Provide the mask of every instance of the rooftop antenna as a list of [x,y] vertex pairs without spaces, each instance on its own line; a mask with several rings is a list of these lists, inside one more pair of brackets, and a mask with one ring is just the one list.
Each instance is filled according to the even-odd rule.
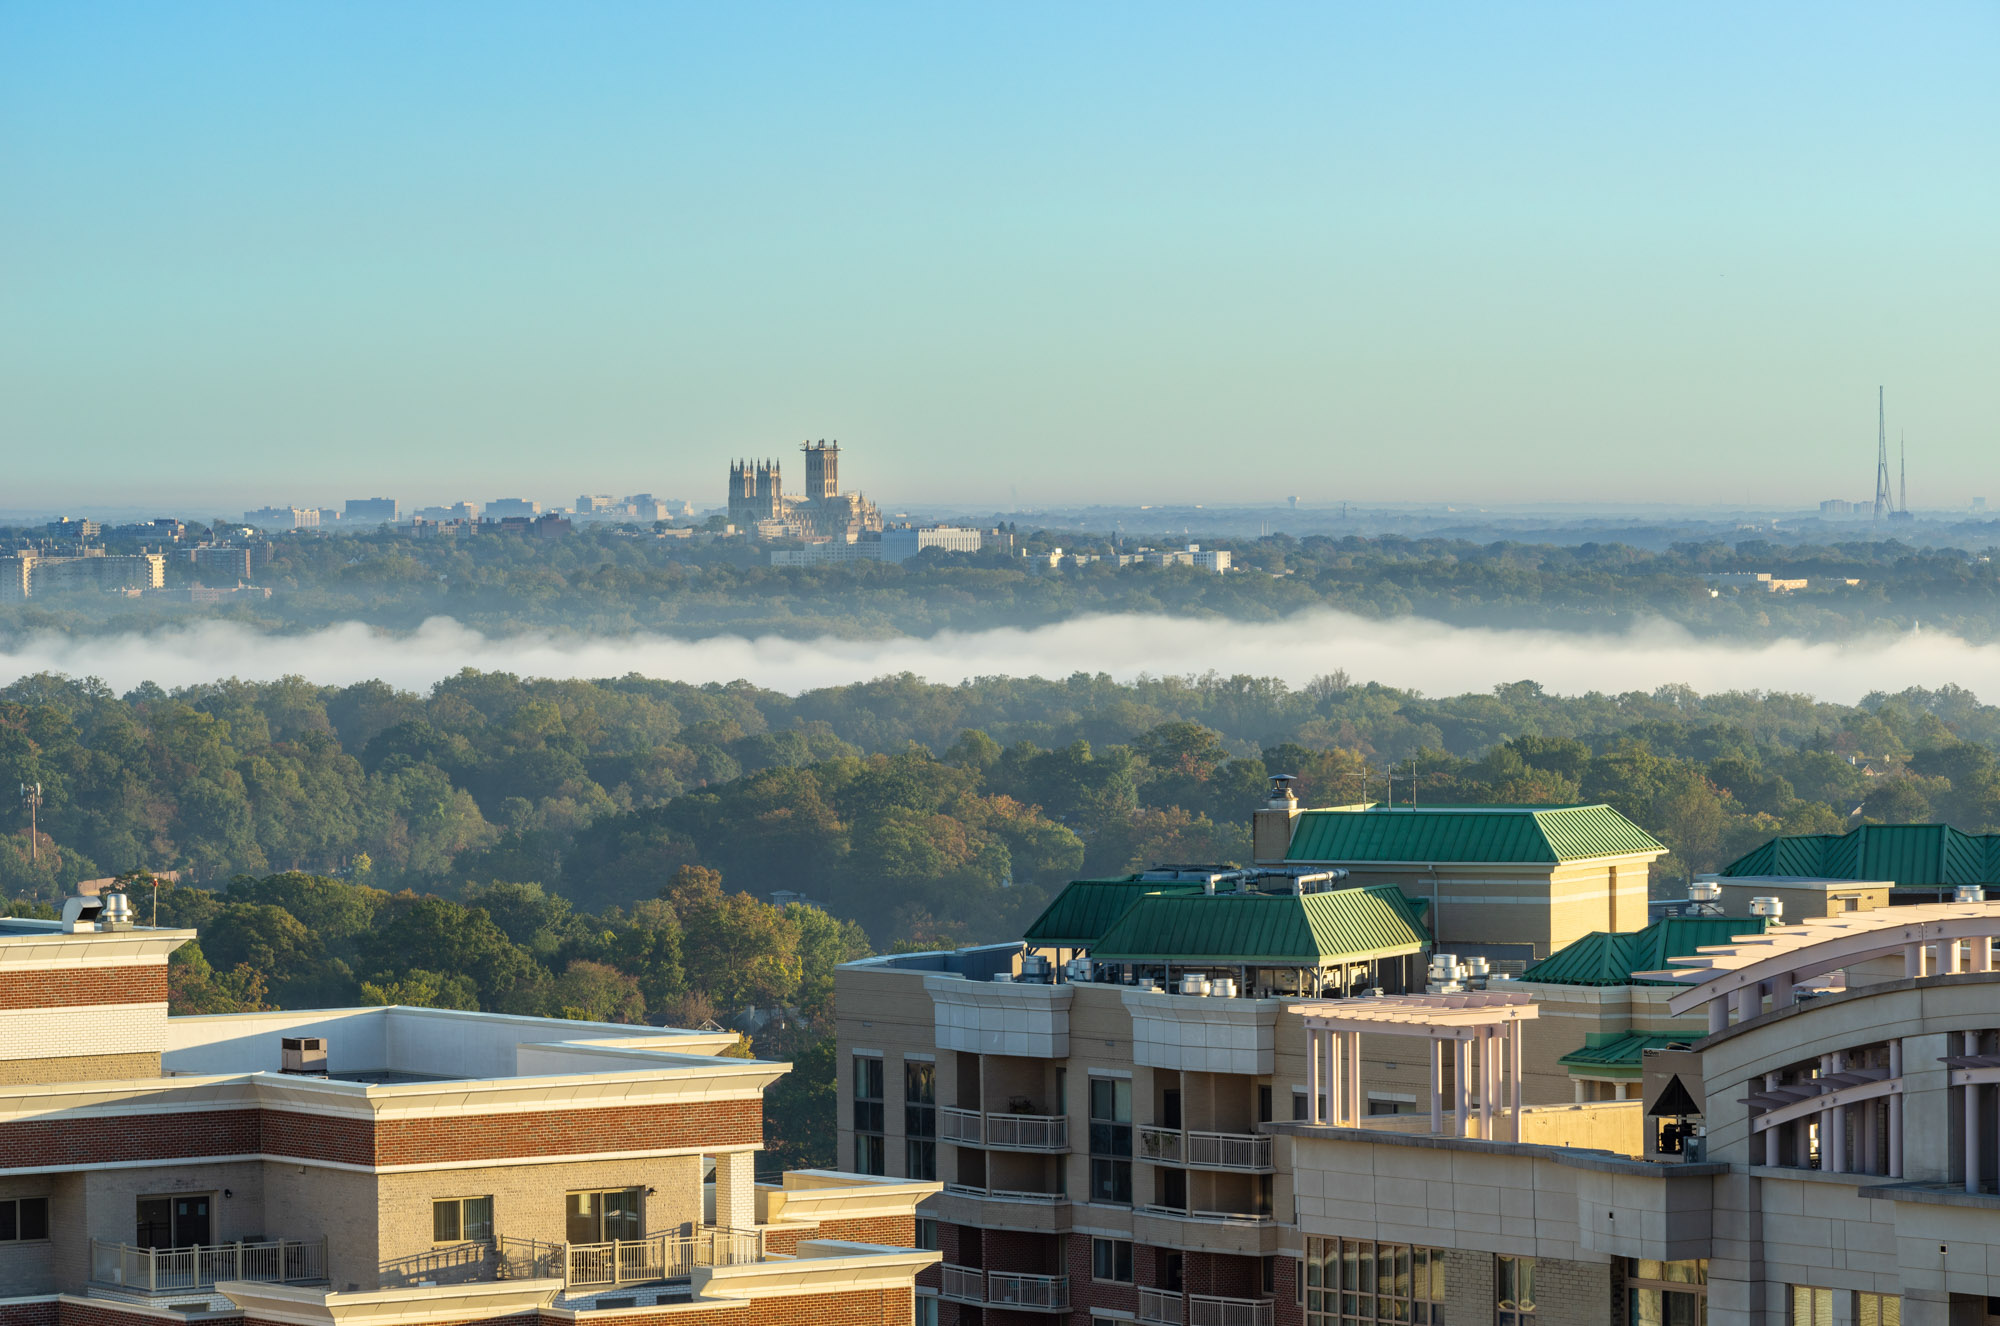
[[1882,520],[1889,513],[1891,497],[1886,447],[1886,419],[1883,388],[1878,384],[1878,464],[1877,483],[1873,514],[1876,521]]
[[1907,515],[1907,472],[1906,439],[1899,429],[1899,510]]

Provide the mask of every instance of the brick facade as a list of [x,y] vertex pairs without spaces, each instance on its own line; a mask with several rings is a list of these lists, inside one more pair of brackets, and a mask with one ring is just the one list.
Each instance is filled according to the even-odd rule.
[[[794,1228],[773,1228],[766,1234],[765,1245],[768,1252],[794,1254],[801,1239],[828,1239],[902,1247],[914,1247],[914,1216],[905,1215],[864,1219],[827,1221],[816,1224],[802,1224]],[[932,1284],[938,1283],[934,1273]]]
[[0,1305],[0,1326],[58,1326],[58,1306],[54,1297],[49,1299]]
[[121,1116],[113,1128],[100,1119],[29,1120],[0,1124],[0,1168],[30,1168],[261,1153],[366,1166],[426,1164],[606,1152],[755,1146],[762,1141],[762,1100],[745,1100],[513,1114],[480,1114],[371,1121],[285,1111],[246,1109]]
[[156,964],[116,967],[0,971],[0,1010],[9,1010],[121,1004],[167,1003],[167,967],[164,960]]

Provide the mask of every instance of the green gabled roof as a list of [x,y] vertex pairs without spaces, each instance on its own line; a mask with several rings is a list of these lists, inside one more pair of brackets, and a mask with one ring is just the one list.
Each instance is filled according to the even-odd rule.
[[1660,982],[1634,981],[1633,972],[1663,970],[1672,958],[1694,956],[1702,946],[1725,944],[1738,935],[1762,934],[1768,926],[1768,918],[1735,918],[1698,916],[1665,918],[1635,932],[1592,932],[1523,971],[1520,980],[1563,985],[1585,986],[1652,985]]
[[1787,876],[1864,881],[1892,881],[1899,887],[1926,888],[2000,884],[2000,834],[1970,835],[1943,824],[1906,824],[1898,825],[1863,825],[1844,834],[1799,835],[1774,838],[1723,868],[1722,876]]
[[1693,1038],[1683,1035],[1626,1032],[1622,1033],[1590,1033],[1585,1047],[1560,1057],[1558,1062],[1567,1067],[1603,1071],[1608,1070],[1637,1077],[1642,1072],[1644,1052],[1649,1049],[1661,1049],[1673,1045],[1689,1043]]
[[1564,807],[1482,806],[1302,812],[1294,829],[1286,859],[1314,862],[1554,863],[1603,856],[1666,852],[1664,846],[1608,805]]
[[1151,895],[1140,896],[1092,948],[1093,959],[1109,962],[1201,962],[1310,967],[1418,951],[1431,942],[1420,908],[1391,885],[1294,895]]
[[1155,893],[1183,894],[1203,892],[1202,885],[1160,881],[1145,881],[1136,875],[1112,879],[1071,881],[1024,933],[1027,943],[1045,946],[1090,947],[1140,898]]

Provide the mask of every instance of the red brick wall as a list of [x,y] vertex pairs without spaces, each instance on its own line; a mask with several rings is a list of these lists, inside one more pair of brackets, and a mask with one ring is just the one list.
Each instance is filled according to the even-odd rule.
[[672,1148],[759,1144],[763,1134],[761,1097],[746,1100],[505,1114],[383,1120],[375,1129],[375,1164],[389,1165]]
[[0,1326],[57,1326],[57,1303],[54,1298],[41,1301],[0,1306]]
[[483,1114],[371,1122],[283,1111],[223,1110],[154,1115],[136,1114],[109,1120],[51,1119],[0,1124],[0,1168],[263,1153],[364,1165],[387,1165],[758,1143],[762,1136],[762,1101],[754,1100],[505,1115]]
[[1195,1251],[1184,1253],[1183,1275],[1185,1293],[1240,1298],[1258,1298],[1263,1296],[1261,1258]]
[[1060,1235],[1043,1233],[987,1229],[983,1231],[984,1266],[986,1270],[1039,1275],[1061,1274],[1063,1267]]
[[[56,1305],[55,1326],[162,1326],[163,1318],[134,1311],[130,1312],[108,1305],[87,1305],[65,1301]],[[229,1321],[229,1317],[216,1320]],[[278,1326],[275,1322],[265,1326]]]
[[915,1246],[914,1217],[906,1215],[863,1219],[823,1221],[815,1225],[802,1225],[794,1230],[772,1230],[766,1234],[765,1245],[769,1252],[795,1253],[797,1245],[803,1239],[832,1239],[908,1248]]
[[1298,1300],[1298,1277],[1302,1262],[1297,1258],[1288,1256],[1278,1256],[1275,1269],[1275,1326],[1303,1326],[1304,1310]]
[[[740,1307],[698,1314],[701,1326],[911,1326],[913,1319],[912,1294],[902,1289],[807,1294],[756,1299]],[[606,1320],[619,1326],[685,1326],[691,1318],[684,1312],[620,1316]],[[543,1315],[539,1326],[576,1326],[565,1320]]]
[[[1091,1308],[1119,1310],[1128,1313],[1137,1313],[1137,1283],[1152,1283],[1143,1276],[1151,1274],[1153,1249],[1134,1246],[1135,1284],[1093,1283],[1093,1264],[1092,1236],[1080,1232],[1069,1235],[1066,1243],[1067,1269],[1071,1282],[1071,1303],[1077,1320],[1083,1326],[1089,1326]],[[1139,1264],[1142,1257],[1148,1264],[1143,1274]]]
[[163,1003],[167,1001],[167,965],[163,962],[143,966],[0,972],[0,1009],[11,1010],[116,1004]]

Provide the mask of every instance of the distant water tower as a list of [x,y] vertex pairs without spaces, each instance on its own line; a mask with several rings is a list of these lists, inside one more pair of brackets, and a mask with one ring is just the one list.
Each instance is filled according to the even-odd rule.
[[1296,495],[1287,497],[1290,508],[1296,510],[1300,499]]

